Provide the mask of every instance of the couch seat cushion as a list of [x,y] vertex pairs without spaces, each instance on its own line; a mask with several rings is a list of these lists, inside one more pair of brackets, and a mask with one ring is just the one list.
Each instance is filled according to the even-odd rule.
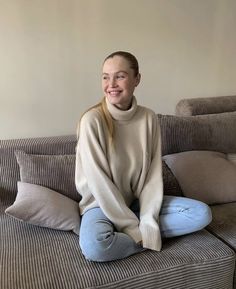
[[148,250],[144,252],[125,259],[111,262],[101,263],[90,262],[85,260],[81,253],[78,237],[74,233],[54,230],[31,225],[20,222],[3,214],[0,218],[0,249],[1,255],[0,262],[0,288],[9,289],[15,288],[20,289],[71,289],[88,288],[145,289],[157,288],[168,289],[172,288],[187,289],[232,289],[235,253],[227,246],[208,232],[204,230],[193,234],[164,241],[163,250],[158,252]]
[[[218,205],[211,206],[213,216],[213,220],[209,226],[208,225],[207,230],[211,232],[213,234],[231,247],[236,253],[236,202],[233,203]],[[235,271],[234,282],[234,287],[232,288],[236,288],[236,269]]]
[[236,202],[233,203],[218,205],[211,206],[213,218],[213,220],[209,226],[208,225],[207,229],[218,237],[223,240],[228,244],[236,251]]

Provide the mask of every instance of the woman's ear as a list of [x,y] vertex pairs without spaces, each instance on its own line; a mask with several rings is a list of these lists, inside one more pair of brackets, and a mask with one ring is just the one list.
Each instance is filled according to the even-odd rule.
[[135,86],[137,87],[139,85],[141,78],[141,74],[139,73],[136,78],[136,82]]

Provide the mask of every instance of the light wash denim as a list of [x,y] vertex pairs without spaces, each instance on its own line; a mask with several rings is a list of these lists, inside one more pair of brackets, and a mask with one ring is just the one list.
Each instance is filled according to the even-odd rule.
[[[115,260],[124,258],[139,252],[145,250],[142,246],[138,245],[131,237],[124,233],[115,231],[114,226],[109,219],[105,216],[100,208],[94,208],[89,210],[82,216],[80,232],[80,245],[82,252],[86,259],[93,261],[102,262]],[[168,196],[164,196],[163,202],[159,218],[159,222],[162,238],[168,238],[188,234],[202,229],[210,223],[212,219],[211,210],[206,204],[199,201],[183,197]],[[130,207],[133,212],[139,217],[139,204],[137,199]]]

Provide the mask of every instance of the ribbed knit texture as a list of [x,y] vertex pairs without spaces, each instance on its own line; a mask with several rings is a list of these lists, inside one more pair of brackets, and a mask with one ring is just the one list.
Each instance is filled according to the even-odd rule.
[[[149,109],[137,105],[135,96],[129,110],[123,111],[111,104],[107,100],[107,107],[113,119],[115,129],[114,146],[107,144],[107,130],[102,119],[98,108],[88,111],[81,120],[79,140],[77,148],[76,163],[76,183],[77,189],[82,197],[80,204],[81,214],[94,207],[100,207],[105,215],[115,226],[118,231],[126,233],[137,242],[142,241],[144,248],[147,248],[160,251],[161,247],[161,237],[158,223],[158,219],[163,197],[163,191],[162,168],[160,130],[155,113]],[[129,208],[135,198],[139,199],[140,209],[140,223],[137,217]]]

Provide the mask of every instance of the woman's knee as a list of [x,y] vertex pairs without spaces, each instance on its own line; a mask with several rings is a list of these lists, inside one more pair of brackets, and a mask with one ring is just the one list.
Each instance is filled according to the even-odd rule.
[[83,254],[87,260],[100,262],[104,261],[108,261],[109,253],[109,248],[112,242],[113,238],[112,233],[111,235],[104,238],[100,236],[95,237],[97,238],[92,238],[86,239],[82,237],[81,239],[80,237],[80,246]]
[[184,213],[185,214],[186,212],[186,218],[193,221],[191,221],[192,225],[191,224],[192,228],[193,231],[197,231],[202,229],[208,225],[212,220],[212,215],[210,207],[206,204],[200,201],[192,199],[188,199],[189,201],[189,206]]
[[199,211],[197,213],[196,211],[197,218],[196,218],[198,222],[199,228],[199,230],[202,229],[211,223],[212,219],[212,213],[210,207],[206,204],[202,202],[199,202],[197,207],[195,208]]
[[82,251],[82,253],[87,260],[92,261],[99,262],[106,261],[106,249],[103,247],[105,246],[100,246],[99,243],[94,242],[90,242],[86,244],[84,242],[80,242],[80,246]]
[[80,245],[82,252],[86,259],[94,261],[105,261],[106,253],[114,238],[114,227],[110,221],[105,217],[100,208],[94,208],[85,213],[81,220],[80,235]]
[[81,232],[80,237],[80,245],[82,252],[86,259],[93,261],[99,261],[97,262],[107,261],[109,256],[109,249],[111,246],[114,240],[115,236],[113,229],[112,230],[109,226],[105,229],[105,227],[103,231],[101,227],[100,230],[91,230],[90,234],[83,234],[83,232]]

